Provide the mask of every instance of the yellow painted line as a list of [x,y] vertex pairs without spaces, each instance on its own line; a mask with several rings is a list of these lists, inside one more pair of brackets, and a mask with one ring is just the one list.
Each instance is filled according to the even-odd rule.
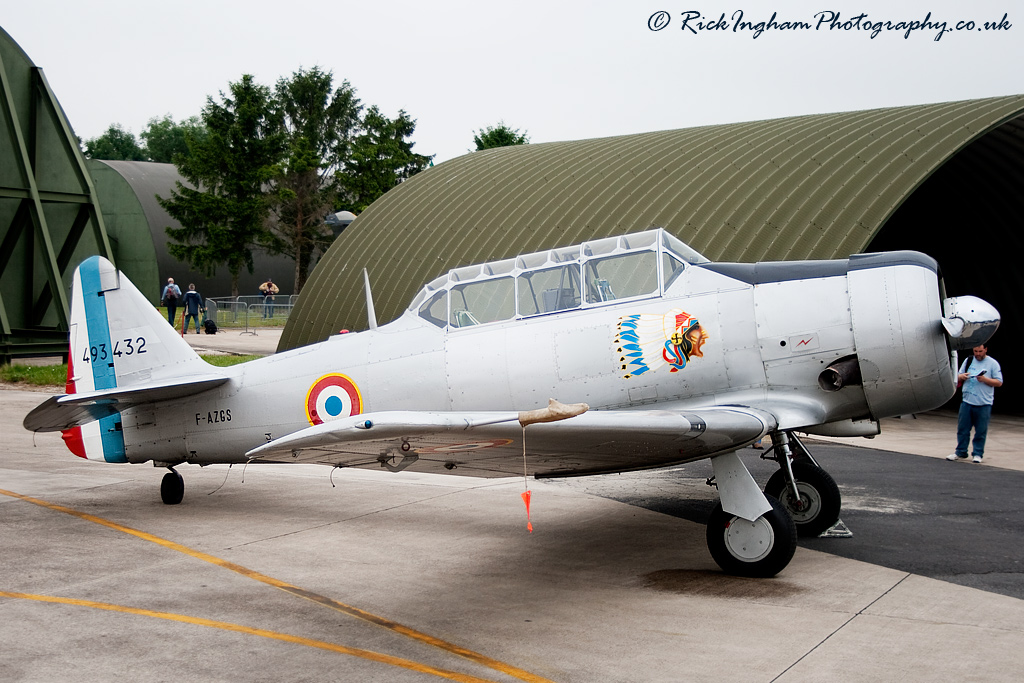
[[343,654],[465,683],[494,683],[493,681],[442,669],[405,659],[375,652],[263,629],[252,628],[236,624],[172,613],[155,611],[112,604],[83,600],[14,592],[0,591],[0,597],[12,598],[71,605],[124,613],[213,628],[239,633],[258,636],[289,643],[306,646]]
[[360,609],[311,592],[231,562],[145,532],[134,529],[100,517],[14,492],[0,489],[0,494],[26,501],[52,510],[61,512],[125,533],[229,570],[354,617],[377,625],[412,639],[438,648],[529,683],[554,683],[549,680],[513,666]]

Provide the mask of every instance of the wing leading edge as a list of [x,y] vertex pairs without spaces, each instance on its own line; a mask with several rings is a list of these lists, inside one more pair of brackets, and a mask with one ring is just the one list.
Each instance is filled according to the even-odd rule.
[[363,414],[310,427],[266,443],[245,454],[254,462],[310,462],[351,467],[383,467],[394,470],[441,471],[472,476],[497,477],[528,473],[540,477],[571,476],[657,467],[709,457],[748,445],[778,426],[772,414],[747,407],[711,407],[693,410],[590,411],[570,419],[521,427],[518,413],[493,411],[459,413],[395,411]]

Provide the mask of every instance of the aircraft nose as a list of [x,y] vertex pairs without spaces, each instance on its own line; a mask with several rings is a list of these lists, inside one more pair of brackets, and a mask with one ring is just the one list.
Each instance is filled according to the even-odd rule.
[[996,308],[982,299],[972,296],[961,296],[944,299],[943,306],[945,315],[942,319],[942,324],[950,338],[951,347],[956,350],[966,350],[987,342],[995,332],[1000,323],[1000,315]]

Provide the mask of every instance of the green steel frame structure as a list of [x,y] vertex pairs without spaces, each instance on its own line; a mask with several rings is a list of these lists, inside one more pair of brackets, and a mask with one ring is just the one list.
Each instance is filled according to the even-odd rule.
[[34,66],[9,35],[0,28],[0,160],[0,283],[0,363],[19,357],[66,354],[69,316],[69,286],[74,266],[90,254],[114,258],[98,205],[96,192],[73,133],[41,69]]

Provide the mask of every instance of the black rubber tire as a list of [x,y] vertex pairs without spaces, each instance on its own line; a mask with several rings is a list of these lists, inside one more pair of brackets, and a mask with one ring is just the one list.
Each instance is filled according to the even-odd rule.
[[[707,524],[707,544],[712,557],[724,572],[738,576],[762,578],[766,578],[774,576],[787,566],[794,555],[797,543],[797,533],[793,521],[778,500],[770,496],[765,496],[773,508],[753,523],[724,512],[720,502],[715,505]],[[760,526],[761,530],[767,531],[761,524],[767,524],[770,529],[770,538],[759,555],[755,558],[744,559],[730,550],[728,540],[731,528],[734,524],[752,527]]]
[[182,501],[184,493],[184,484],[183,479],[180,474],[172,470],[165,474],[162,480],[160,490],[162,502],[168,505],[174,505],[178,504]]
[[793,504],[793,496],[786,482],[785,475],[781,469],[775,472],[769,479],[764,488],[765,494],[777,498],[793,519],[799,535],[805,537],[816,537],[839,521],[841,508],[841,495],[838,487],[834,480],[825,470],[808,463],[793,463],[792,468],[801,497],[811,505],[806,511],[798,511]]

